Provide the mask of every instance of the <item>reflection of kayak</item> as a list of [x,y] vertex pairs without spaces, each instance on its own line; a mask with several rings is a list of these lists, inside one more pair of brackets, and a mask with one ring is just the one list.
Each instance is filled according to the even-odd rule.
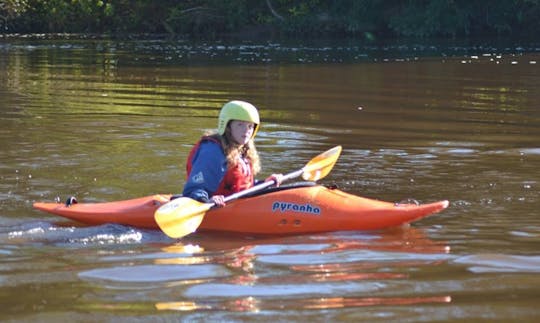
[[[441,201],[423,205],[409,204],[398,204],[365,198],[346,193],[340,190],[317,185],[293,185],[295,186],[270,189],[265,193],[229,202],[224,208],[215,208],[208,211],[198,230],[207,230],[267,234],[282,234],[356,230],[371,230],[388,228],[411,222],[440,211],[448,207],[448,201]],[[115,223],[142,228],[158,228],[154,218],[155,209],[170,200],[170,195],[153,195],[135,199],[102,203],[79,203],[68,206],[57,203],[34,203],[34,208],[87,224],[96,225],[107,223]]]
[[[336,252],[344,252],[350,250],[368,250],[380,252],[399,252],[419,254],[448,254],[451,250],[445,241],[430,239],[426,232],[425,228],[413,226],[399,226],[399,227],[378,231],[348,231],[311,233],[307,235],[257,235],[255,240],[252,235],[242,233],[209,231],[197,232],[184,237],[177,243],[163,247],[162,250],[174,256],[160,259],[160,262],[174,262],[180,260],[173,255],[187,253],[194,248],[209,252],[228,250],[235,250],[235,252],[246,252],[252,248],[273,245],[280,245],[287,246],[279,252],[293,253],[300,248],[303,253],[323,253],[328,254]],[[329,263],[328,266],[346,266],[343,264]],[[429,259],[430,264],[435,264],[434,259]],[[266,253],[269,249],[263,248],[261,252]],[[314,246],[306,249],[307,245]],[[366,263],[356,264],[361,266]],[[411,259],[402,259],[406,261]]]

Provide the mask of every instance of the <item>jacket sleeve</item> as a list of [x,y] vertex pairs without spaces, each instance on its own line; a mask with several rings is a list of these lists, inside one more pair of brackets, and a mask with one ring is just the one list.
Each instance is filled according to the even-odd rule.
[[182,195],[205,203],[210,201],[210,197],[216,192],[225,175],[227,169],[227,165],[225,157],[221,147],[219,144],[211,141],[203,141],[198,150],[193,157],[191,173],[184,187]]

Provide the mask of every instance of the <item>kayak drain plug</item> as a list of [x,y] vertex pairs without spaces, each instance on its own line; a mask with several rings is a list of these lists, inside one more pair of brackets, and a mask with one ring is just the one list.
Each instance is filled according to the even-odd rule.
[[[295,226],[300,226],[301,224],[301,220],[297,219],[296,219],[291,223]],[[285,225],[289,222],[285,219],[281,219],[279,222],[279,225]]]

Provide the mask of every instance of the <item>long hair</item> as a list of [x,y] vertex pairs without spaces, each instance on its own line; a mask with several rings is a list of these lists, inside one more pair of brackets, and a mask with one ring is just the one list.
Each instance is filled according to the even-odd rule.
[[254,177],[256,175],[260,172],[261,168],[259,155],[256,149],[253,138],[248,141],[248,143],[241,145],[236,144],[232,139],[230,132],[230,128],[228,126],[223,136],[215,132],[207,133],[206,135],[214,138],[220,141],[226,157],[227,161],[227,166],[229,169],[237,165],[239,158],[244,158],[248,160],[251,166],[251,170]]

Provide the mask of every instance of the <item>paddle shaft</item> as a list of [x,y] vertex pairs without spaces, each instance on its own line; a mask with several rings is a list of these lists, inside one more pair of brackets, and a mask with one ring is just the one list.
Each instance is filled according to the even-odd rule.
[[[332,168],[337,158],[341,152],[341,146],[337,146],[311,160],[310,162],[301,169],[287,174],[282,177],[282,182],[294,178],[301,176],[306,172],[307,175],[310,170],[320,170],[326,167],[330,166],[330,170]],[[224,202],[228,202],[241,197],[260,191],[277,183],[273,180],[272,180],[257,185],[250,188],[230,195],[224,198]],[[328,171],[327,171],[322,174],[318,173],[315,177],[308,175],[309,179],[314,181],[327,175]],[[209,209],[216,205],[213,201],[212,203],[207,203]]]

